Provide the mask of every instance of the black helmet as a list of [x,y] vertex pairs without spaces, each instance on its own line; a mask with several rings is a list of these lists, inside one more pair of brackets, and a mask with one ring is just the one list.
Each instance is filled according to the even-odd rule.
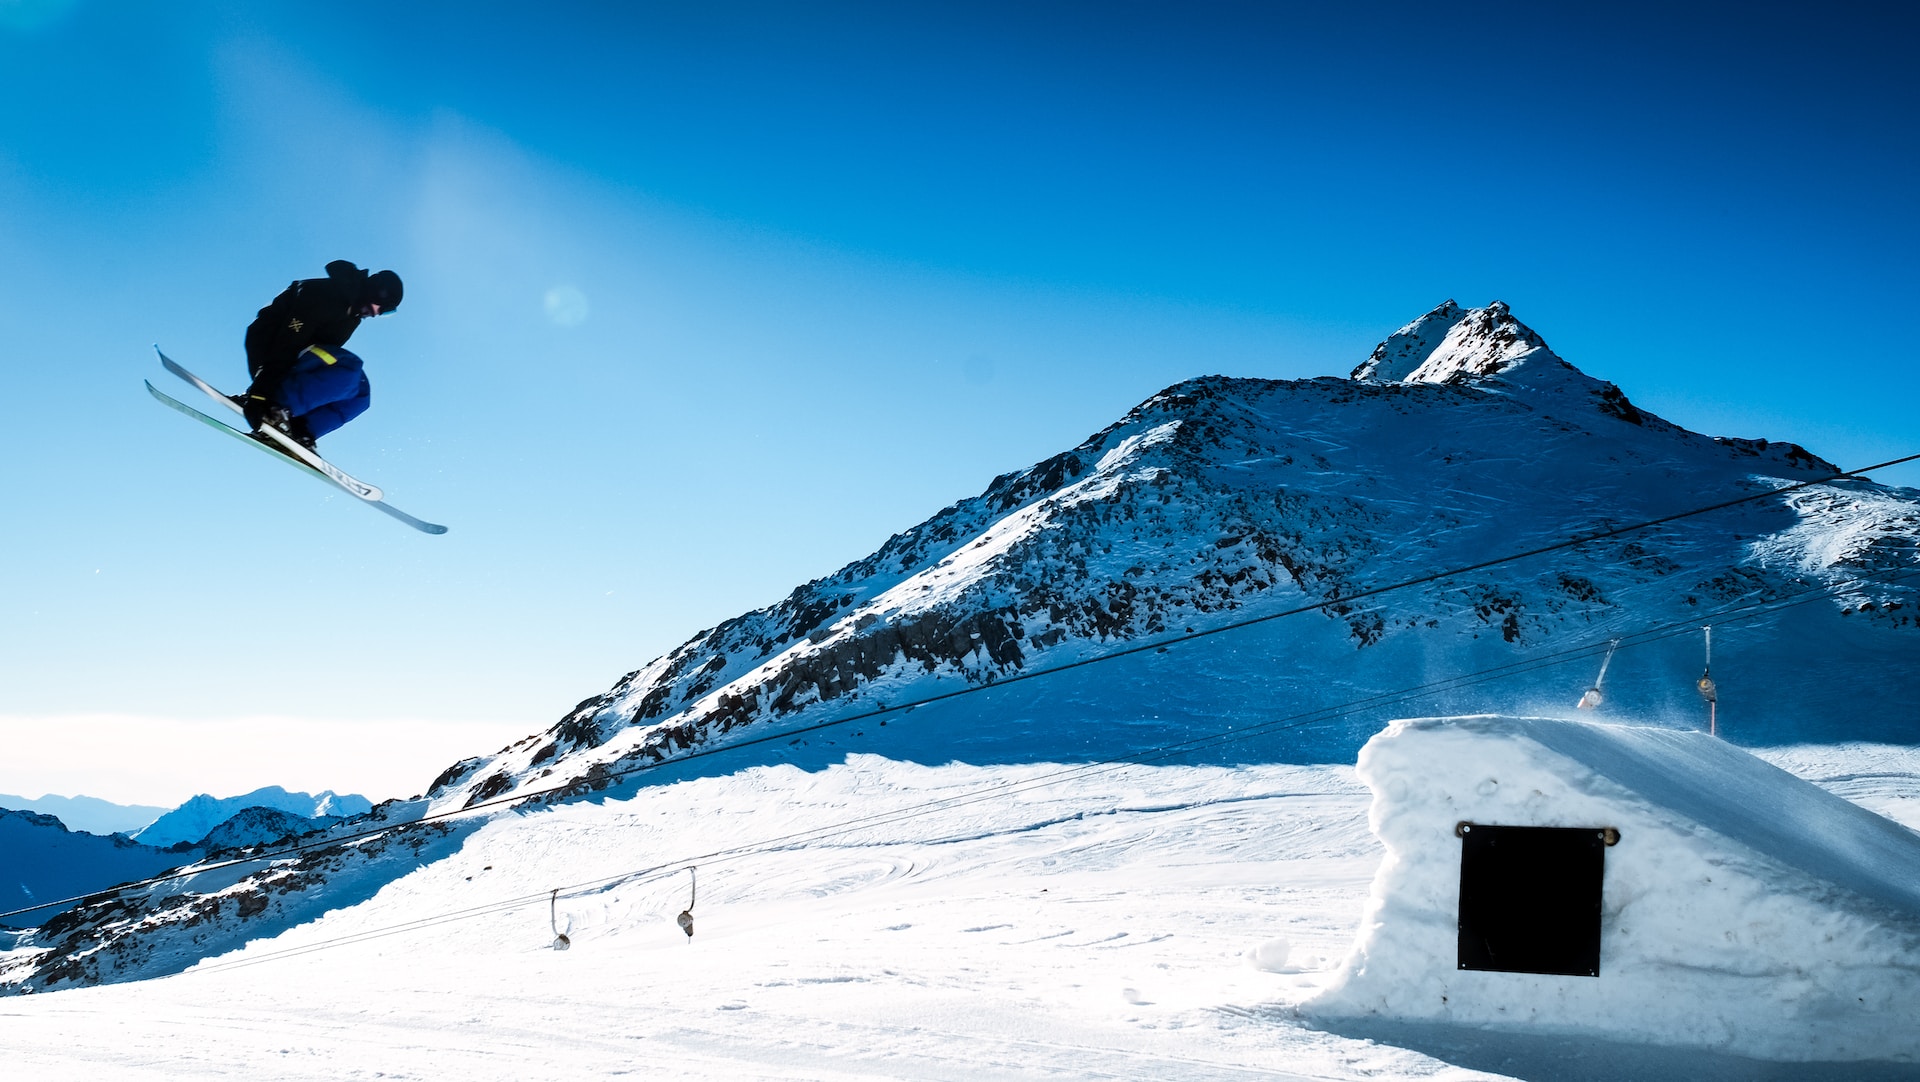
[[361,289],[360,302],[361,306],[378,305],[381,312],[391,312],[399,307],[403,294],[403,286],[400,277],[392,270],[381,270],[368,276]]

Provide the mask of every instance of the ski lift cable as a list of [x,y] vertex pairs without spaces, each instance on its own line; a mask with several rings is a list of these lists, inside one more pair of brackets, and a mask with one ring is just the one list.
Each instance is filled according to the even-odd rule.
[[[1336,721],[1355,714],[1445,691],[1449,691],[1539,670],[1593,655],[1597,646],[1588,644],[1425,684],[1382,693],[1281,718],[1209,733],[1173,744],[1155,746],[1094,764],[1084,764],[971,794],[959,794],[924,805],[878,813],[814,830],[868,827],[897,819],[905,811],[937,811],[979,800],[997,798],[1132,765],[1161,761],[1259,736]],[[1795,605],[1819,600],[1835,589],[1858,584],[1859,579],[1843,584],[1833,584],[1803,592],[1812,596],[1764,605],[1748,602],[1715,616],[1728,620],[1749,619]],[[1623,645],[1643,645],[1692,632],[1695,623],[1691,619],[1608,640],[1608,655]],[[785,844],[804,839],[805,831],[778,839]],[[706,862],[729,853],[715,853],[696,858]],[[1918,571],[1903,578],[1920,578]]]
[[[1586,644],[1398,691],[1389,691],[1282,719],[1197,738],[1168,747],[1165,754],[1147,748],[1154,761],[1212,747],[1214,739],[1233,739],[1338,720],[1364,709],[1374,709],[1429,692],[1443,691],[1531,671],[1577,657],[1592,656],[1598,645]],[[457,809],[256,854],[164,873],[98,891],[0,912],[1,919],[59,906],[105,899],[125,891],[245,865],[289,858],[317,849],[343,846],[392,832],[548,795],[569,787],[564,786],[511,795]],[[1843,582],[1823,584],[1770,601],[1746,602],[1707,616],[1724,620],[1745,610],[1746,618],[1819,600],[1828,595],[1872,581],[1888,586],[1920,575],[1916,572],[1876,578],[1867,574]],[[911,703],[737,742],[693,751],[672,760],[642,765],[609,775],[614,779],[818,730],[881,713],[914,708]],[[1692,632],[1699,624],[1690,620],[1669,627],[1620,637],[1637,645]],[[1127,766],[1132,757],[1123,757],[1116,761]],[[963,693],[997,685],[961,689]],[[1289,722],[1280,730],[1271,726]]]
[[[716,863],[776,852],[808,840],[818,841],[834,834],[886,824],[880,818],[903,819],[909,813],[928,814],[1071,779],[1071,775],[1118,769],[1135,763],[1101,763],[1059,772],[1010,787],[1002,786],[941,799],[913,807],[718,850],[691,859],[704,863]],[[283,960],[336,947],[342,947],[458,921],[506,912],[537,902],[543,895],[531,894],[441,915],[436,915],[254,957],[197,966],[176,976],[201,974]],[[669,878],[686,860],[675,860],[599,879],[554,889],[548,897],[564,894],[572,898],[625,885],[639,885]],[[1692,632],[1695,624],[1688,620],[1683,627],[1662,629],[1637,636],[1635,646]],[[1594,646],[1563,651],[1554,665],[1592,654]],[[1478,676],[1488,680],[1514,674],[1484,669]],[[1820,600],[1818,595],[1793,604]],[[1300,727],[1314,722],[1310,720],[1287,727]],[[1526,672],[1546,665],[1528,665]],[[1920,576],[1908,575],[1892,581]],[[1820,595],[1827,590],[1808,591]]]
[[549,896],[546,891],[537,894],[494,902],[453,912],[431,915],[396,924],[246,957],[216,962],[205,962],[168,976],[179,977],[219,972],[272,962],[426,929],[440,925],[506,912],[532,905]]
[[[1087,764],[1009,785],[1002,785],[748,843],[550,890],[545,896],[552,901],[563,895],[574,898],[624,885],[637,885],[669,878],[683,868],[693,877],[697,864],[729,862],[784,850],[859,830],[883,826],[1014,794],[1189,753],[1198,740],[1146,751],[1122,760]],[[204,973],[274,961],[452,922],[505,912],[536,902],[544,895],[530,894],[293,948],[258,957],[198,966],[181,974]],[[1511,663],[1453,679],[1438,681],[1358,701],[1365,705],[1390,696],[1401,699],[1415,698],[1436,687],[1442,690],[1523,674],[1591,655],[1597,647],[1591,644],[1531,659],[1524,665]],[[1765,606],[1750,602],[1711,615],[1723,623],[1757,616],[1820,600],[1838,588],[1873,580],[1887,585],[1920,577],[1920,571],[1881,579],[1864,578],[1802,591],[1803,595]],[[1264,734],[1340,719],[1371,705],[1329,708],[1212,735],[1207,738],[1223,744],[1257,732]],[[1608,658],[1622,645],[1643,645],[1691,633],[1699,625],[1690,620],[1608,640]],[[690,916],[698,883],[689,883],[696,890],[683,914]]]
[[[1020,682],[1046,677],[1215,635],[1414,587],[1728,508],[1920,460],[1920,452],[1857,469],[1792,484],[1632,524],[1589,533],[1535,548],[1226,624],[1170,636],[1049,667],[1027,671],[921,698],[716,746],[693,749],[670,759],[638,764],[604,775],[609,782],[697,759],[897,713]],[[516,793],[395,823],[136,881],[97,892],[55,900],[0,913],[0,919],[62,905],[107,898],[123,890],[241,865],[269,861],[315,849],[342,845],[389,832],[576,790],[577,781]]]
[[[765,851],[768,845],[787,847],[828,834],[864,829],[990,799],[994,799],[1128,767],[1160,761],[1260,736],[1331,722],[1379,707],[1547,668],[1592,655],[1598,647],[1588,644],[1512,663],[1271,720],[1207,734],[1168,745],[1160,745],[1097,763],[1077,765],[1012,784],[1001,783],[985,789],[795,832],[748,846],[747,851]],[[1724,621],[1748,619],[1819,600],[1837,589],[1871,580],[1852,580],[1804,591],[1769,604],[1746,602],[1713,615]],[[1644,645],[1690,633],[1696,625],[1691,619],[1608,640],[1609,653],[1623,645]],[[688,858],[672,863],[706,863],[741,855],[740,846]],[[623,878],[618,876],[567,887],[561,891],[603,889]],[[1877,581],[1894,582],[1920,577],[1920,571]],[[627,874],[647,875],[662,867],[658,865]]]
[[[509,899],[443,916],[431,917],[345,937],[319,944],[310,944],[265,956],[210,966],[202,965],[186,972],[197,973],[261,963],[313,952],[333,946],[344,946],[391,934],[398,934],[456,920],[473,918],[522,906],[539,898],[538,894]],[[1048,779],[1032,779],[1012,790],[1004,786],[951,798],[946,798],[910,809],[898,809],[886,815],[893,820],[907,818],[906,812],[928,813],[958,806],[962,803],[1001,797],[1010,792],[1058,782],[1064,774],[1117,769],[1132,763],[1090,764],[1084,770],[1063,772]],[[655,881],[677,874],[678,867],[687,862],[677,860],[603,879],[556,889],[551,896],[567,893],[571,897],[581,896],[584,892],[603,890],[614,886]],[[820,835],[822,830],[816,829],[718,851],[693,859],[704,862],[743,858],[791,847],[805,835]],[[1684,628],[1659,629],[1638,635],[1636,645],[1673,637],[1693,630],[1689,620]],[[885,823],[871,822],[877,815],[834,827],[837,834]],[[1811,603],[1832,589],[1828,587],[1805,592],[1814,595],[1789,604]],[[1583,650],[1561,651],[1563,655],[1591,654],[1592,647]],[[1905,575],[1889,578],[1887,582],[1903,581],[1920,575]],[[1482,676],[1490,680],[1505,674],[1483,671]],[[1764,611],[1776,611],[1789,605],[1774,605]],[[1761,612],[1746,613],[1748,618]],[[693,874],[693,865],[686,868]]]
[[[610,876],[443,913],[247,958],[196,966],[175,976],[210,973],[288,959],[336,947],[342,947],[458,921],[508,912],[546,898],[553,904],[561,893],[573,898],[625,885],[639,885],[669,877],[690,860],[674,860]],[[1045,775],[1013,786],[1002,785],[875,814],[701,854],[689,859],[699,863],[713,863],[767,854],[844,833],[886,825],[896,821],[949,810],[974,803],[1137,764],[1136,762],[1089,764]]]
[[[1596,644],[1586,644],[1400,690],[1385,692],[1285,718],[1206,735],[1161,748],[1142,750],[1140,763],[1159,761],[1248,737],[1334,721],[1366,709],[1375,709],[1426,694],[1467,687],[1494,679],[1523,674],[1596,652]],[[101,900],[125,891],[244,865],[293,857],[315,849],[342,846],[391,832],[552,793],[546,790],[512,796],[415,819],[215,863],[173,871],[94,892],[1,912],[1,919],[57,906]],[[1864,583],[1896,584],[1920,576],[1920,571],[1877,579],[1871,575],[1817,586],[1776,599],[1745,602],[1709,616],[1723,620],[1747,618],[1814,601]],[[785,730],[770,737],[694,751],[680,758],[624,772],[616,777],[678,763],[836,724],[829,722],[799,730]],[[1661,629],[1631,634],[1611,641],[1639,645],[1691,632],[1698,624],[1690,620]],[[1134,765],[1135,754],[1113,760],[1118,765]],[[1069,772],[1101,767],[1100,763],[1070,768]]]
[[[1082,765],[1010,785],[1004,784],[982,792],[943,798],[945,807],[929,805],[924,810],[935,811],[981,800],[997,798],[1111,770],[1157,762],[1259,736],[1337,721],[1366,710],[1374,710],[1439,692],[1455,690],[1543,669],[1591,655],[1597,647],[1587,645],[1409,688],[1380,694],[1292,716],[1208,734],[1175,744],[1146,749],[1099,763]],[[1643,645],[1690,633],[1695,625],[1689,620],[1609,641],[1609,654],[1621,645]],[[1753,611],[1728,615],[1726,619],[1749,619],[1795,605],[1819,600],[1833,589],[1828,587],[1806,592],[1816,596],[1761,607],[1749,603],[1743,606]],[[862,829],[904,817],[901,809],[815,830]],[[699,859],[710,861],[731,854],[708,854]],[[791,836],[780,840],[785,843],[801,839]],[[1919,572],[1901,578],[1920,578]]]

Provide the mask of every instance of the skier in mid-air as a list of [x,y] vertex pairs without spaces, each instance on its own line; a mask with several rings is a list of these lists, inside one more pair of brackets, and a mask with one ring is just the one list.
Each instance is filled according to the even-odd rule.
[[256,433],[255,438],[273,444],[259,432],[269,424],[311,450],[318,438],[344,425],[368,408],[371,390],[360,357],[342,348],[362,320],[396,310],[402,298],[402,282],[391,269],[370,273],[348,261],[340,259],[326,264],[326,277],[293,282],[259,312],[244,334],[251,384],[246,392],[234,397]]

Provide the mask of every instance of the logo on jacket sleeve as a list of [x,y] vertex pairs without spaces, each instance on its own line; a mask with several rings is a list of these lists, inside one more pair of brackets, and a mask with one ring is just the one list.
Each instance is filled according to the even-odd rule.
[[288,328],[292,331],[296,333],[300,332],[303,328],[304,324],[299,318],[294,318],[289,321]]

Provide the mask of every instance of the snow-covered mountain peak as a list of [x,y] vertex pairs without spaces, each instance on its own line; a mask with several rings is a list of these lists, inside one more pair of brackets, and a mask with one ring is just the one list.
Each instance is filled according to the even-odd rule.
[[[1484,308],[1462,308],[1451,298],[1378,344],[1368,359],[1353,370],[1351,378],[1362,383],[1469,387],[1499,395],[1517,395],[1536,407],[1571,417],[1585,417],[1590,409],[1633,425],[1678,431],[1672,424],[1633,405],[1615,384],[1589,375],[1556,354],[1539,334],[1514,317],[1507,303],[1496,300]],[[1818,461],[1795,445],[1780,445],[1779,453]],[[1768,441],[1757,441],[1763,452]]]
[[1370,357],[1352,372],[1353,379],[1415,383],[1466,383],[1507,372],[1518,367],[1544,362],[1562,368],[1571,368],[1548,348],[1543,338],[1512,315],[1508,304],[1496,300],[1484,308],[1465,309],[1451,299],[1405,326],[1377,346]]

